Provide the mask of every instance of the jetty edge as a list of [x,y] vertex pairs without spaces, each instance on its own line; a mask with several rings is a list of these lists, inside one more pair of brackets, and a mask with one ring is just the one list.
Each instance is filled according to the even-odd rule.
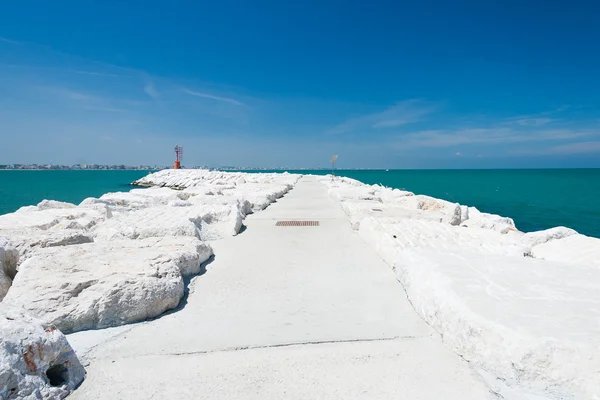
[[[445,345],[471,363],[494,391],[508,396],[515,391],[553,398],[594,398],[600,390],[597,373],[599,348],[595,309],[599,302],[600,241],[563,227],[532,233],[520,233],[510,218],[483,213],[476,209],[425,196],[337,177],[304,177],[317,182],[342,209],[355,233],[373,248],[392,269],[416,311],[442,337]],[[300,175],[226,173],[192,170],[165,171],[144,177],[135,184],[151,187],[84,200],[79,206],[47,200],[0,218],[0,263],[0,282],[9,282],[0,310],[21,309],[27,314],[19,319],[38,318],[41,324],[59,325],[66,333],[115,326],[152,318],[177,305],[184,295],[184,278],[197,274],[219,243],[241,231],[245,217],[264,209],[294,187]],[[70,271],[65,259],[89,266],[91,259],[100,261],[91,271]],[[169,299],[157,315],[156,302],[146,309],[140,303],[154,295],[157,300]],[[47,371],[37,372],[39,391],[54,388],[44,375]],[[118,266],[110,272],[117,280],[108,280],[100,271]],[[80,383],[63,382],[61,390],[70,390]],[[100,263],[107,254],[114,256],[108,264]],[[48,275],[61,271],[58,279],[48,279]],[[89,311],[78,309],[79,304],[89,304]],[[61,303],[50,302],[60,292]],[[67,342],[64,353],[73,354]],[[39,290],[40,297],[30,293]],[[160,259],[160,267],[152,263]],[[158,269],[164,272],[151,276]]]

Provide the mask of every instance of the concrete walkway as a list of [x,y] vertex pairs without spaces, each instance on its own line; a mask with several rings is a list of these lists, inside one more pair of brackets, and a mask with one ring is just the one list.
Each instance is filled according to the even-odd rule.
[[[304,177],[290,193],[264,211],[248,217],[246,231],[235,237],[212,243],[216,256],[205,273],[192,281],[187,302],[181,309],[153,321],[106,330],[85,332],[69,335],[70,341],[89,363],[87,379],[71,397],[77,399],[389,399],[490,399],[495,398],[469,365],[445,348],[437,334],[416,315],[390,268],[351,230],[349,222],[339,205],[328,197],[326,189],[311,177]],[[320,227],[275,227],[276,220],[320,220]]]

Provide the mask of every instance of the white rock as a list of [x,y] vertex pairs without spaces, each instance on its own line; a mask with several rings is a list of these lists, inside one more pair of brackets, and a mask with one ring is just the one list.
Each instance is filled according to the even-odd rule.
[[464,205],[462,205],[460,206],[461,212],[461,223],[469,219],[469,207]]
[[0,237],[0,265],[9,278],[13,279],[16,274],[18,262],[19,262],[19,254],[17,249],[9,242],[7,238]]
[[234,199],[229,204],[221,205],[196,205],[190,202],[188,206],[161,206],[144,208],[120,214],[94,228],[93,236],[96,241],[101,241],[127,239],[142,239],[152,237],[181,236],[189,236],[196,237],[202,240],[213,240],[235,235],[239,232],[245,214],[240,210],[244,207]]
[[578,265],[585,265],[600,269],[600,239],[578,234],[573,234],[557,240],[553,240],[533,247],[531,251],[532,256],[550,261],[558,261]]
[[476,207],[468,207],[469,219],[463,222],[464,225],[468,227],[473,227],[494,230],[505,234],[511,231],[517,231],[514,222],[511,218],[503,217],[498,215],[480,212]]
[[52,325],[46,324],[26,314],[23,310],[0,303],[0,399],[63,399],[83,381],[86,373],[64,335]]
[[534,232],[526,233],[521,237],[520,242],[523,245],[531,248],[538,245],[554,240],[561,239],[578,233],[575,230],[564,227],[556,227],[554,228]]
[[[22,262],[26,259],[38,248],[52,247],[88,243],[93,240],[89,232],[90,228],[110,217],[110,212],[105,205],[100,205],[85,207],[77,207],[73,205],[66,206],[63,204],[60,208],[54,207],[40,209],[39,207],[30,207],[22,211],[0,216],[0,235],[9,238],[13,246],[19,250]],[[42,203],[47,204],[53,204],[52,202]]]
[[399,219],[395,217],[372,217],[363,219],[360,224],[359,235],[376,250],[389,265],[393,267],[398,254],[407,249],[415,248],[426,249],[434,249],[451,253],[459,251],[469,251],[484,254],[523,256],[525,252],[522,246],[518,245],[518,238],[490,230],[476,228],[468,229],[422,218],[411,218]]
[[19,255],[18,250],[11,245],[6,238],[0,237],[0,301],[2,301],[12,284],[12,280],[15,276],[17,272],[17,266],[19,259]]
[[9,278],[6,274],[2,268],[0,268],[0,302],[1,302],[8,292],[12,284],[12,279]]
[[195,238],[153,238],[135,241],[129,240],[93,243],[60,248],[40,249],[29,259],[22,264],[10,290],[2,303],[20,306],[47,323],[52,323],[64,332],[70,332],[115,326],[151,318],[177,306],[184,292],[182,275],[199,273],[202,263],[212,255],[212,249]]
[[77,206],[75,205],[70,203],[57,201],[53,200],[42,200],[37,206],[37,210],[56,209],[74,208]]
[[292,187],[301,175],[285,174],[259,174],[237,173],[229,173],[217,171],[199,170],[164,170],[149,175],[133,183],[133,184],[143,186],[151,186],[166,187],[178,189],[182,189],[199,187],[214,186],[233,188],[238,187],[244,187],[250,184],[281,184]]
[[[237,198],[241,201],[247,201],[252,211],[260,211],[289,191],[301,176],[301,175],[230,173],[202,170],[163,170],[145,177],[133,183],[142,186],[156,186],[163,189],[168,188],[179,189],[178,193],[184,193],[190,196],[207,195]],[[127,199],[119,198],[120,204],[127,202],[127,206],[148,206],[138,199]],[[192,201],[193,197],[185,200]],[[106,195],[101,198],[108,199]]]
[[397,254],[396,272],[417,312],[441,334],[445,343],[468,361],[513,385],[525,386],[538,393],[549,393],[554,398],[570,398],[593,399],[600,391],[600,330],[595,311],[600,307],[600,269],[521,257],[510,257],[468,252],[458,248],[454,252],[431,249],[407,249]]
[[340,203],[341,206],[350,219],[350,223],[354,230],[358,230],[363,219],[371,217],[374,218],[383,218],[387,219],[391,218],[402,219],[416,219],[441,222],[444,217],[442,213],[430,212],[414,209],[408,209],[400,205],[392,203],[381,203],[370,200],[360,200],[348,199]]

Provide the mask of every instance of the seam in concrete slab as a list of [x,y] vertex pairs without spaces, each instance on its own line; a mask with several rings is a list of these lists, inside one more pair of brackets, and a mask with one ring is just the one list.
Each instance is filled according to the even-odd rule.
[[319,341],[296,342],[268,345],[248,346],[234,347],[222,349],[186,352],[172,353],[146,354],[145,356],[179,356],[203,354],[208,354],[224,352],[230,352],[260,349],[280,348],[287,347],[321,345],[326,344],[349,343],[374,342],[381,341],[405,340],[416,339],[423,337],[427,337],[430,335],[419,336],[409,335],[407,336],[398,336],[378,338],[354,339]]

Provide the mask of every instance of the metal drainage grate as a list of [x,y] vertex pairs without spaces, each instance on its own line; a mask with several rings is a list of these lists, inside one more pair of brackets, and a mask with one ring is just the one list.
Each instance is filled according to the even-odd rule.
[[319,226],[319,221],[277,221],[275,226],[293,226],[297,227],[310,226]]

